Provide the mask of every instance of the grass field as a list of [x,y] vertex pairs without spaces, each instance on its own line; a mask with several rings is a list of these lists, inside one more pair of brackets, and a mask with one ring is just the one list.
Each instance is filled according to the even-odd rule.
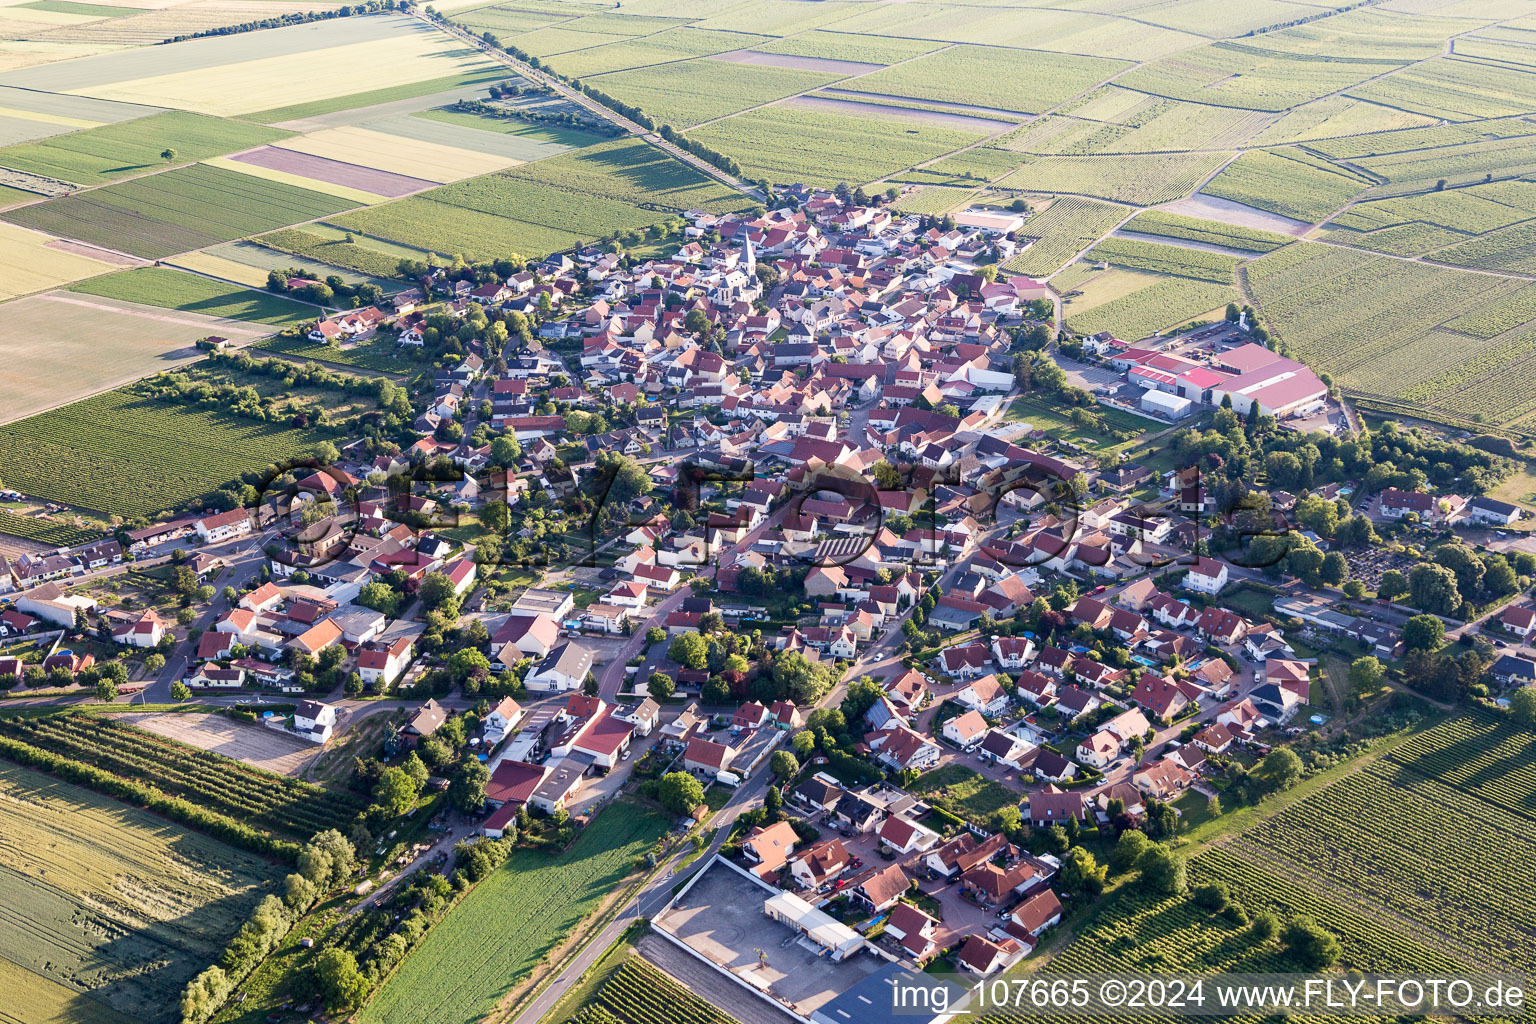
[[113,270],[113,264],[57,248],[57,239],[8,224],[0,224],[0,300],[43,290]]
[[395,273],[400,257],[368,247],[363,241],[350,243],[343,239],[334,239],[300,228],[284,229],[257,237],[258,242],[281,252],[304,257],[362,274],[378,276],[391,275]]
[[466,98],[479,94],[490,84],[507,79],[506,69],[496,66],[486,66],[454,74],[291,104],[247,114],[244,120],[270,124],[314,118],[347,110],[372,106],[457,90]]
[[239,289],[197,275],[160,267],[134,269],[102,277],[73,286],[72,291],[209,316],[245,321],[281,328],[313,320],[320,314],[315,307],[261,292]]
[[500,996],[523,981],[542,957],[575,929],[639,862],[639,858],[666,832],[667,818],[650,810],[621,803],[600,814],[564,853],[553,855],[529,850],[517,850],[503,867],[476,887],[421,943],[356,1017],[363,1024],[452,1024],[490,1012]]
[[737,159],[748,175],[785,183],[799,181],[830,186],[842,181],[860,185],[978,141],[981,135],[914,121],[888,120],[871,116],[847,116],[788,106],[774,106],[752,111],[695,130],[690,136]]
[[0,977],[12,983],[4,1016],[21,1024],[49,1024],[56,1021],[169,1024],[179,1019],[175,1005],[186,981],[216,959],[277,873],[263,859],[177,827],[159,818],[7,763],[0,767],[0,889],[5,895],[0,912]]
[[149,258],[159,258],[337,212],[354,205],[345,200],[206,165],[193,165],[5,212],[4,219],[28,227]]
[[547,62],[560,73],[580,78],[622,70],[670,63],[752,46],[767,41],[767,37],[739,32],[722,32],[689,28],[677,28],[653,35],[636,38],[628,37],[602,45],[577,50],[548,58]]
[[951,764],[931,771],[919,777],[909,788],[914,795],[934,806],[942,808],[970,821],[985,825],[994,813],[1008,806],[1016,806],[1019,802],[1019,795],[1007,786],[989,780],[963,765]]
[[0,457],[6,466],[7,484],[26,493],[86,509],[129,517],[149,517],[192,501],[249,472],[259,472],[269,464],[308,452],[328,434],[323,431],[294,429],[286,423],[261,423],[205,408],[185,408],[147,398],[129,386],[10,424],[0,434]]
[[177,162],[193,161],[245,149],[286,137],[289,133],[277,129],[178,111],[170,111],[160,114],[0,149],[0,165],[84,185],[98,185],[123,177],[165,167],[167,162],[161,155],[165,149],[174,149]]
[[777,40],[753,47],[762,52],[769,53],[884,64],[888,65],[918,57],[938,49],[944,44],[934,41],[848,34],[840,32],[817,30]]

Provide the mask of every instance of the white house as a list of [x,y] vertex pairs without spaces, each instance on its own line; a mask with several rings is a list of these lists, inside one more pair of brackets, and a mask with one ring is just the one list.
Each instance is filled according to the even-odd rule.
[[943,737],[963,749],[967,749],[978,743],[986,735],[988,728],[987,723],[980,713],[974,710],[969,710],[944,722],[941,730]]
[[157,646],[165,634],[165,624],[153,608],[146,609],[136,618],[113,627],[113,638],[116,643],[142,648],[152,648]]
[[594,659],[591,651],[567,642],[555,648],[539,662],[524,680],[525,688],[536,691],[567,691],[579,689],[591,668]]
[[336,721],[336,710],[333,706],[315,701],[306,700],[300,702],[295,709],[292,720],[293,730],[313,742],[324,743],[330,739],[333,733]]
[[247,535],[251,532],[251,517],[245,508],[238,508],[217,515],[202,517],[193,522],[194,528],[204,543],[213,544]]
[[1201,556],[1185,576],[1184,584],[1189,590],[1212,595],[1219,593],[1227,584],[1229,580],[1228,566],[1224,563],[1212,558]]
[[357,652],[357,670],[364,683],[376,686],[386,686],[398,678],[412,658],[414,651],[413,639],[409,637],[401,637],[388,644],[375,644]]
[[493,747],[497,744],[514,728],[524,715],[524,710],[512,697],[506,697],[490,709],[482,721],[486,744]]
[[997,715],[1006,709],[1009,700],[1007,690],[994,674],[989,674],[974,680],[954,694],[955,701],[967,708],[988,715]]

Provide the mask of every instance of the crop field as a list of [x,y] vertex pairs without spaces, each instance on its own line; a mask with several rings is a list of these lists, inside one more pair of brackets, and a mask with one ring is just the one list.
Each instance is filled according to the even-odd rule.
[[1347,145],[1357,145],[1373,137],[1435,124],[1434,120],[1425,116],[1343,96],[1334,96],[1315,101],[1287,113],[1252,138],[1250,142],[1256,146],[1327,140],[1342,140]]
[[540,256],[612,233],[646,227],[672,214],[699,207],[719,213],[743,208],[747,200],[642,141],[625,139],[591,147],[441,188],[423,195],[331,219],[336,225],[446,255],[461,253],[469,259],[496,258],[512,252],[527,256]]
[[1437,252],[1433,256],[1434,260],[1459,266],[1524,274],[1536,274],[1536,224],[1522,223],[1495,232],[1485,237],[1469,240]]
[[978,190],[971,188],[955,188],[944,186],[926,186],[916,191],[905,194],[893,204],[893,208],[904,212],[922,214],[945,214],[965,204],[976,195]]
[[477,31],[489,30],[500,36],[508,36],[531,31],[562,20],[559,15],[521,10],[514,8],[484,7],[456,15],[455,20]]
[[1124,63],[1107,59],[1023,51],[991,46],[958,46],[853,80],[843,87],[853,91],[893,95],[916,99],[992,107],[1037,114],[1063,102],[1126,67]]
[[1528,349],[1515,337],[1503,335],[1478,341],[1466,336],[1455,338],[1435,331],[1439,325],[1498,307],[1531,286],[1512,281],[1382,257],[1347,248],[1299,243],[1248,263],[1243,270],[1266,323],[1295,356],[1332,375],[1344,387],[1504,423],[1532,406],[1536,396],[1517,397],[1530,369],[1513,358]]
[[1322,140],[1307,147],[1333,159],[1353,161],[1362,157],[1373,157],[1419,150],[1433,150],[1498,139],[1515,138],[1532,133],[1532,126],[1519,117],[1471,122],[1438,124]]
[[616,71],[670,63],[754,46],[768,41],[768,37],[745,33],[712,31],[693,28],[677,28],[650,36],[635,38],[627,37],[611,43],[573,51],[548,58],[547,63],[560,73],[580,78]]
[[1303,221],[1318,222],[1366,190],[1371,183],[1343,169],[1324,165],[1322,161],[1304,157],[1294,152],[1251,151],[1243,154],[1200,190],[1208,194]]
[[159,258],[337,212],[353,205],[345,200],[205,165],[193,165],[5,212],[5,221],[148,258]]
[[772,36],[787,36],[831,23],[864,9],[863,3],[833,0],[808,6],[798,0],[759,0],[746,8],[734,7],[695,23],[701,28],[757,33]]
[[1450,57],[1435,59],[1403,70],[1352,90],[1350,95],[1438,118],[1457,120],[1508,116],[1528,112],[1533,80],[1529,71],[1471,60]]
[[1443,325],[1446,330],[1467,334],[1480,338],[1492,338],[1513,330],[1536,319],[1536,289],[1516,288],[1509,293]]
[[170,111],[152,116],[103,126],[35,142],[0,149],[0,165],[84,185],[99,185],[116,179],[166,166],[161,153],[168,148],[176,151],[178,161],[193,161],[255,146],[285,137],[290,133],[276,129],[177,111]]
[[247,472],[258,472],[269,464],[309,452],[323,437],[313,429],[297,430],[284,423],[260,423],[208,408],[184,408],[145,397],[130,386],[9,424],[0,436],[0,461],[6,466],[7,484],[24,492],[81,508],[128,517],[150,517],[185,504],[223,486]]
[[1001,187],[1040,192],[1076,194],[1137,205],[1155,205],[1189,195],[1230,157],[1231,153],[1171,153],[1121,156],[1047,156],[1032,160],[998,183]]
[[735,1024],[733,1019],[636,955],[629,955],[615,973],[598,987],[592,998],[573,1020],[578,1024]]
[[1169,98],[1254,110],[1281,111],[1347,88],[1400,66],[1402,62],[1356,58],[1348,61],[1301,59],[1246,44],[1219,42],[1158,60],[1134,69],[1117,79],[1117,85]]
[[730,154],[742,163],[746,175],[781,183],[800,181],[829,186],[841,181],[860,185],[979,141],[979,134],[920,122],[836,114],[782,105],[748,112],[692,131],[689,136],[711,147]]
[[684,129],[836,81],[841,75],[793,69],[764,67],[703,58],[604,75],[591,81],[597,88],[621,101],[642,109],[659,124],[668,124]]
[[1101,242],[1088,254],[1087,259],[1108,262],[1113,266],[1228,285],[1232,284],[1239,258],[1219,253],[1128,238],[1110,237]]
[[[542,126],[519,121],[463,112],[443,108],[416,112],[410,116],[417,119],[442,123],[470,129],[474,131],[515,137],[515,145],[520,149],[515,158],[528,161],[554,156],[572,149],[607,141],[606,137],[577,130]],[[390,121],[392,130],[399,134],[404,128],[399,118]],[[461,134],[461,138],[467,143],[474,137]],[[466,144],[461,148],[472,148]]]
[[274,868],[262,859],[113,800],[7,763],[0,765],[0,938],[0,978],[18,983],[9,989],[5,1017],[20,1024],[65,1022],[175,1024],[180,991],[189,979],[218,957],[273,880]]
[[259,323],[281,328],[316,319],[320,311],[314,307],[270,294],[236,288],[199,276],[161,267],[145,267],[119,272],[76,285],[71,291],[209,316]]
[[1237,291],[1228,285],[1188,278],[1165,278],[1121,297],[1076,314],[1068,314],[1067,324],[1072,330],[1085,334],[1107,331],[1126,340],[1136,340],[1205,316],[1239,297]]
[[1536,881],[1518,867],[1536,839],[1536,822],[1386,763],[1376,763],[1281,811],[1242,835],[1258,857],[1330,889],[1346,892],[1366,906],[1373,902],[1446,938],[1437,943],[1496,963],[1526,966],[1534,961],[1528,951],[1536,927]]
[[[1435,191],[1419,195],[1358,203],[1328,222],[1327,239],[1398,255],[1416,256],[1482,235],[1536,216],[1536,182],[1514,181]],[[1513,269],[1519,266],[1519,246],[1508,239],[1496,235],[1468,243],[1472,248],[1515,258],[1514,267],[1491,266],[1484,269]],[[1438,261],[1463,264],[1464,259],[1435,256]]]
[[783,54],[828,59],[873,63],[887,65],[921,56],[941,48],[944,44],[935,41],[856,35],[827,30],[809,32],[752,47],[764,53]]
[[0,300],[43,290],[115,269],[113,264],[61,249],[56,239],[12,225],[0,223]]
[[338,119],[348,124],[355,115],[349,112],[409,101],[423,109],[461,98],[486,98],[489,84],[506,80],[506,69],[498,64],[442,77],[366,90],[264,110],[245,115],[244,120],[277,125],[294,124],[295,130],[334,125],[329,123]]
[[635,866],[667,829],[668,818],[650,810],[621,803],[596,816],[565,852],[555,855],[529,850],[516,850],[506,864],[479,885],[429,934],[356,1017],[363,1024],[454,1024],[485,1015],[504,992],[521,983],[549,950],[562,941]]
[[[406,19],[378,18],[393,27],[382,37],[325,46],[323,59],[310,50],[252,57],[249,43],[234,51],[228,63],[208,65],[198,60],[192,68],[97,84],[83,83],[60,91],[223,116],[249,113],[271,95],[270,83],[285,82],[284,91],[297,102],[326,100],[356,94],[377,83],[378,69],[388,66],[391,80],[402,84],[476,73],[489,65],[478,51],[466,46],[444,45],[447,40],[433,29]],[[175,48],[216,41],[199,39],[166,47],[162,67],[174,66],[180,54]],[[276,29],[262,35],[302,31],[312,27],[306,25],[288,29]],[[212,48],[201,48],[198,55],[211,52]]]
[[347,821],[362,805],[350,794],[330,791],[311,784],[256,768],[221,754],[193,747],[105,716],[80,714],[64,714],[25,719],[16,718],[0,723],[0,732],[18,741],[109,772],[124,778],[149,782],[162,791],[282,837],[302,842],[323,830]]
[[1294,239],[1281,234],[1172,213],[1159,210],[1148,210],[1136,216],[1124,229],[1145,234],[1205,243],[1259,254],[1271,251],[1290,243]]
[[332,161],[351,163],[367,162],[363,165],[396,175],[433,182],[446,183],[502,169],[518,162],[515,158],[416,139],[407,138],[362,126],[345,126],[287,139],[278,144],[280,148]]
[[1121,207],[1069,196],[1057,198],[1046,208],[1029,219],[1019,233],[1021,237],[1037,239],[1030,247],[1007,263],[1006,270],[1036,276],[1049,276],[1069,262],[1081,251],[1114,228],[1130,212]]
[[366,242],[349,243],[342,239],[333,239],[299,228],[281,230],[257,237],[256,242],[281,252],[310,259],[361,274],[381,277],[394,274],[400,257],[368,247]]
[[[275,147],[266,146],[230,157],[214,157],[204,161],[205,165],[283,185],[332,196],[345,201],[351,206],[370,205],[385,201],[390,197],[282,169],[311,160],[316,167],[308,168],[335,177],[351,177],[365,173],[396,183],[416,180],[390,175],[370,168],[352,167],[350,173],[344,175],[336,171],[338,164]],[[421,181],[413,190],[422,190],[436,186],[437,182]],[[408,195],[409,189],[398,194]]]
[[6,509],[0,509],[0,533],[32,540],[54,547],[70,547],[97,539],[101,536],[101,531],[92,531],[52,520],[19,514]]
[[1536,767],[1530,756],[1536,736],[1509,723],[1485,716],[1461,716],[1420,734],[1389,753],[1389,760],[1405,769],[1529,819],[1536,815]]

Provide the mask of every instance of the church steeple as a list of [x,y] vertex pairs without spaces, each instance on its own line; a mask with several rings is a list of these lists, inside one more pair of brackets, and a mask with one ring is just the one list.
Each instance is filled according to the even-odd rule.
[[755,252],[750,233],[746,235],[745,247],[745,266],[746,272],[750,275],[755,274]]

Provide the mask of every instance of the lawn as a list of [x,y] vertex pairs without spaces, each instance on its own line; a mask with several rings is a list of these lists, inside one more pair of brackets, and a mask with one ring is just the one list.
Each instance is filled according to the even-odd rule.
[[119,272],[75,285],[71,291],[205,315],[283,327],[314,320],[320,311],[314,307],[270,294],[234,287],[196,275],[160,267],[146,267]]
[[82,185],[96,185],[167,166],[162,151],[174,149],[176,162],[189,162],[257,146],[291,134],[278,129],[180,111],[168,112],[0,149],[0,165]]
[[11,983],[5,1018],[23,1024],[49,1024],[56,1021],[122,1024],[134,1019],[151,1024],[172,1024],[179,1019],[176,1001],[189,978],[214,961],[277,874],[273,865],[257,857],[97,794],[6,763],[0,766],[0,877],[8,926],[0,929],[0,978]]
[[207,165],[193,165],[110,185],[106,187],[8,211],[1,216],[13,223],[152,259],[156,259],[338,212],[356,204],[342,199]]
[[999,783],[988,780],[970,768],[957,764],[948,764],[918,778],[909,789],[914,795],[927,802],[973,822],[985,824],[995,812],[1009,806],[1017,806],[1023,798],[1022,794]]
[[522,983],[549,951],[570,936],[606,895],[614,891],[667,829],[667,818],[649,809],[621,802],[597,817],[562,854],[519,849],[496,873],[483,881],[425,938],[356,1018],[362,1024],[455,1024],[487,1015],[507,991]]

